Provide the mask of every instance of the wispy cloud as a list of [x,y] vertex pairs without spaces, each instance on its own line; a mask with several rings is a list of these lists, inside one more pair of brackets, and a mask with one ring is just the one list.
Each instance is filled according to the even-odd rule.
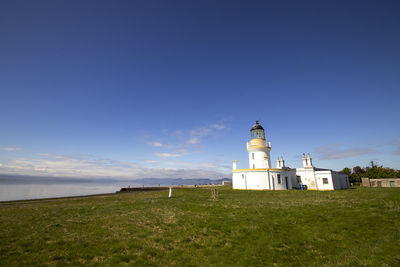
[[163,145],[163,144],[157,141],[152,141],[145,143],[147,144],[154,147],[162,147]]
[[18,147],[2,147],[1,150],[8,151],[19,151],[24,150],[22,148]]
[[[184,155],[195,153],[199,152],[199,148],[202,143],[203,139],[208,136],[214,135],[220,131],[227,128],[226,126],[220,123],[215,123],[203,127],[199,127],[184,131],[180,130],[171,131],[165,130],[161,131],[163,136],[156,137],[162,140],[166,139],[166,140],[170,141],[165,143],[160,141],[156,140],[147,141],[146,144],[161,150],[153,153],[153,155],[159,158],[171,158],[180,157]],[[151,136],[147,136],[146,138],[151,138]]]
[[201,162],[200,165],[202,168],[211,169],[215,169],[217,168],[217,164],[213,162]]
[[388,142],[385,145],[392,149],[394,148],[393,154],[396,155],[400,155],[400,140],[392,140]]
[[192,130],[190,132],[191,135],[196,136],[203,137],[211,134],[217,132],[226,128],[225,125],[216,123],[204,127],[200,127]]
[[82,178],[87,177],[99,178],[106,177],[114,177],[130,179],[141,178],[215,178],[229,175],[229,172],[223,173],[215,169],[206,169],[193,167],[189,167],[184,169],[180,168],[148,168],[133,162],[120,161],[85,155],[70,156],[57,154],[48,154],[44,155],[38,155],[38,158],[32,159],[21,158],[0,163],[0,173],[7,174],[32,175],[60,177],[78,177]]
[[182,161],[174,160],[176,161],[170,160],[168,161],[165,162],[165,163],[171,166],[179,167],[180,168],[184,167],[185,168],[194,168],[194,163],[189,161]]
[[171,131],[167,129],[163,129],[161,132],[162,134],[176,138],[180,138],[184,136],[184,131],[181,130],[177,130]]
[[320,156],[321,160],[338,159],[350,158],[362,155],[368,154],[373,152],[374,151],[368,148],[358,148],[344,149],[340,148],[338,144],[328,144],[328,145],[317,147],[314,151]]
[[228,170],[229,174],[230,173],[232,168],[231,164],[227,165],[225,161],[216,160],[214,161],[202,161],[198,162],[188,161],[170,160],[165,162],[165,163],[169,165],[182,167],[189,168],[199,169],[218,170],[225,169],[223,170]]
[[149,163],[157,163],[160,161],[156,160],[144,160],[144,162]]
[[188,145],[195,145],[200,143],[200,139],[197,137],[193,137],[191,138],[186,141],[187,146]]
[[217,134],[220,130],[226,129],[226,126],[222,124],[218,123],[216,123],[203,127],[196,128],[189,131],[189,134],[190,138],[186,140],[186,144],[189,145],[197,145],[201,143],[202,143],[202,139],[208,136]]
[[153,147],[167,149],[171,149],[176,147],[177,146],[169,143],[162,143],[158,141],[149,141],[147,142],[146,143],[146,144]]
[[155,152],[154,155],[158,157],[165,158],[169,158],[180,157],[184,155],[181,153],[167,153],[165,152],[161,153]]
[[387,141],[385,144],[385,145],[390,146],[399,146],[400,144],[400,140],[389,140],[391,141]]

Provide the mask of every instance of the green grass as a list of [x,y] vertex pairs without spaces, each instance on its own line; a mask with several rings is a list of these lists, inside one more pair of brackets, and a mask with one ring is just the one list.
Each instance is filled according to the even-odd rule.
[[212,201],[210,189],[186,189],[174,190],[174,198],[168,199],[168,191],[136,193],[45,201],[29,201],[0,204],[0,266],[34,265],[112,265],[227,266],[275,265],[280,266],[361,265],[380,266],[384,265],[395,266],[400,264],[400,190],[395,188],[361,188],[330,192],[302,191],[238,191],[221,187],[217,201]]

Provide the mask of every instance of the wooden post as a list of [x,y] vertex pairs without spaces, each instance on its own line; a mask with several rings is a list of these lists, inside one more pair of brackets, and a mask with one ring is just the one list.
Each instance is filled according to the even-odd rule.
[[212,188],[211,191],[211,197],[213,201],[216,201],[218,197],[218,190],[216,188]]

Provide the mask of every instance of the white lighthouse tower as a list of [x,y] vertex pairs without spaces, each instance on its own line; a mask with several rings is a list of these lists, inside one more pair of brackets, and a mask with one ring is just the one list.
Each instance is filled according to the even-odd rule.
[[256,121],[252,128],[250,129],[251,135],[251,140],[247,144],[247,150],[249,154],[249,168],[252,169],[271,168],[271,164],[270,157],[271,146],[270,142],[267,142],[265,138],[265,133],[263,127]]

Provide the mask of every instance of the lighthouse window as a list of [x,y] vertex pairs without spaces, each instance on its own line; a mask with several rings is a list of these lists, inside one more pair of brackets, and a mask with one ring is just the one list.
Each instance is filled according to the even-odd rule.
[[252,158],[254,161],[254,153],[252,153]]
[[323,184],[328,184],[328,178],[323,178]]
[[279,173],[277,176],[278,182],[278,184],[282,184],[281,176]]

